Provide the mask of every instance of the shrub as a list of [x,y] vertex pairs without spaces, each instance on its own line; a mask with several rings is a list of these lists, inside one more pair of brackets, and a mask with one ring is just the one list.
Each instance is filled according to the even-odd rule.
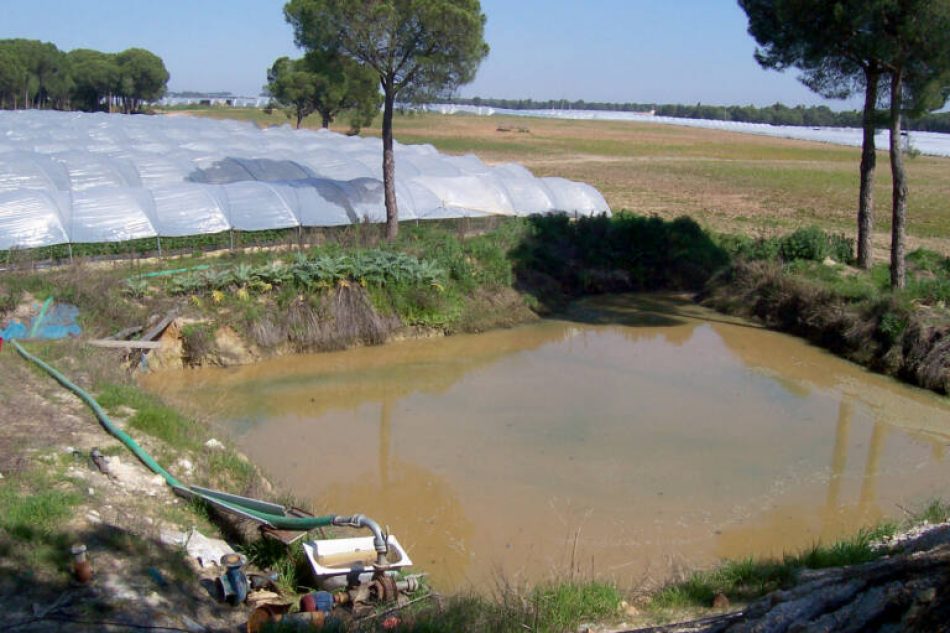
[[779,249],[780,256],[786,261],[804,260],[821,261],[827,257],[831,257],[837,261],[848,262],[853,259],[853,240],[842,235],[829,235],[815,225],[797,230],[781,239]]
[[214,343],[214,327],[206,323],[192,323],[186,325],[182,328],[181,333],[184,360],[190,365],[199,365],[202,361],[210,352]]
[[513,253],[519,277],[530,280],[540,274],[557,280],[568,294],[624,290],[679,289],[699,289],[715,271],[729,262],[729,255],[692,219],[681,217],[669,222],[657,217],[646,217],[622,212],[611,217],[597,216],[571,221],[566,215],[536,216],[529,219],[530,231]]

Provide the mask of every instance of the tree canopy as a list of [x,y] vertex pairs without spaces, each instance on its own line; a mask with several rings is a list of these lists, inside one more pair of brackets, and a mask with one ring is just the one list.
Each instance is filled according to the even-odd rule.
[[341,111],[351,110],[351,129],[356,132],[364,125],[368,125],[377,111],[381,102],[378,84],[372,71],[358,65],[350,59],[338,55],[312,51],[301,59],[293,60],[287,57],[282,57],[275,61],[268,73],[268,90],[278,105],[288,109],[288,116],[293,115],[296,119],[296,127],[300,127],[303,118],[314,112],[320,113],[323,128],[327,128]]
[[163,95],[169,76],[161,59],[147,50],[135,48],[115,54],[86,49],[79,49],[64,53],[51,43],[22,39],[0,40],[0,108],[43,108],[95,110],[108,109],[114,98],[120,98],[126,112],[136,111],[142,102],[158,99]]
[[296,43],[310,52],[339,55],[375,72],[383,93],[383,174],[387,219],[387,235],[391,240],[398,233],[398,211],[395,196],[392,119],[396,99],[424,98],[450,91],[474,79],[477,68],[489,51],[483,37],[485,21],[479,0],[368,0],[357,2],[350,0],[290,0],[284,7],[285,17],[294,29]]
[[749,32],[760,46],[755,53],[756,60],[764,67],[782,71],[793,66],[801,71],[800,80],[814,91],[828,98],[846,98],[857,92],[864,93],[864,109],[862,118],[863,136],[857,220],[858,264],[867,269],[872,264],[873,200],[873,186],[876,163],[875,132],[878,119],[876,112],[884,73],[882,57],[886,55],[874,33],[880,26],[880,3],[887,0],[738,0],[749,18]]
[[131,48],[120,53],[115,57],[119,68],[119,89],[118,94],[122,97],[125,113],[136,111],[142,101],[153,101],[161,98],[164,94],[169,77],[168,73],[161,58],[147,50],[139,48]]
[[74,83],[74,89],[72,101],[73,106],[86,111],[95,111],[101,109],[104,101],[107,105],[111,96],[117,92],[120,75],[120,69],[115,56],[110,54],[88,49],[76,49],[67,54]]
[[873,181],[876,158],[874,143],[875,126],[881,119],[875,109],[882,94],[890,97],[890,154],[893,186],[891,264],[892,287],[903,286],[903,231],[907,192],[901,149],[901,117],[908,111],[919,114],[942,106],[946,101],[950,84],[950,0],[737,0],[749,17],[749,31],[760,46],[754,55],[762,66],[779,70],[794,67],[802,71],[801,81],[825,97],[845,97],[860,89],[864,90],[865,102],[863,120],[864,134],[858,216],[858,259],[861,266],[870,268],[873,219]]

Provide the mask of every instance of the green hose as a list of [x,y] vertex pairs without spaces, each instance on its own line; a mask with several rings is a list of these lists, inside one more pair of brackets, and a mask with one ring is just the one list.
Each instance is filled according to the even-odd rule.
[[184,485],[160,465],[127,434],[115,425],[98,402],[84,390],[70,381],[60,372],[37,357],[29,353],[15,340],[10,341],[23,358],[39,366],[63,386],[77,395],[91,408],[104,428],[129,448],[149,469],[163,477],[168,485],[178,494],[187,498],[199,498],[211,504],[280,529],[305,531],[333,524],[338,515],[327,515],[316,517],[295,517],[261,511],[259,501],[254,508],[253,500],[247,500],[250,505],[245,505],[236,497]]
[[29,336],[31,338],[35,337],[50,305],[53,301],[53,297],[48,297],[42,307],[39,314],[34,321]]
[[166,276],[172,276],[192,271],[206,270],[210,268],[210,265],[204,264],[186,268],[166,270],[143,273],[131,276],[128,279],[152,278]]

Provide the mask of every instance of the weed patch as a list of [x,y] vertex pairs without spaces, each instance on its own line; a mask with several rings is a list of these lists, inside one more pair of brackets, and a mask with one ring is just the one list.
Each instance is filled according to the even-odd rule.
[[134,413],[128,421],[129,427],[161,440],[174,450],[195,450],[200,446],[198,430],[195,424],[174,410],[160,402],[152,396],[143,392],[133,385],[111,384],[99,385],[97,401],[107,410],[114,413],[122,406],[133,409]]
[[0,567],[10,564],[16,574],[37,568],[64,571],[64,552],[68,552],[69,536],[62,529],[62,525],[70,519],[74,508],[82,502],[82,496],[72,483],[38,470],[30,470],[8,475],[0,485],[0,537],[0,556],[6,561]]
[[441,610],[422,610],[406,623],[402,630],[423,633],[442,631],[474,632],[479,631],[518,632],[527,630],[554,633],[576,630],[579,624],[586,621],[602,621],[616,616],[622,597],[618,589],[608,583],[592,582],[560,583],[539,586],[527,592],[521,592],[505,586],[494,600],[475,596],[457,596],[449,599]]
[[652,611],[679,610],[697,607],[710,607],[715,596],[721,592],[733,602],[746,602],[776,590],[790,587],[796,580],[800,572],[806,569],[820,569],[865,563],[885,556],[887,551],[872,545],[882,537],[896,532],[896,525],[883,524],[876,529],[862,531],[850,538],[841,540],[829,545],[816,545],[799,554],[787,555],[780,560],[774,559],[755,560],[751,558],[735,561],[726,561],[714,570],[693,573],[683,581],[674,583],[656,593],[649,604]]

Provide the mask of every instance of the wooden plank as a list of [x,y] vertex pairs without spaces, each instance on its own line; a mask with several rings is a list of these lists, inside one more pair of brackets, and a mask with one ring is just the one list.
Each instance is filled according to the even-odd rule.
[[118,340],[123,340],[127,339],[130,335],[136,334],[140,332],[144,329],[142,326],[133,326],[126,328],[107,338]]
[[158,337],[171,323],[178,315],[176,310],[172,310],[157,324],[148,330],[142,337],[143,340],[150,341]]
[[90,345],[103,348],[150,349],[159,349],[163,344],[159,341],[128,341],[105,339],[95,339],[86,341]]

